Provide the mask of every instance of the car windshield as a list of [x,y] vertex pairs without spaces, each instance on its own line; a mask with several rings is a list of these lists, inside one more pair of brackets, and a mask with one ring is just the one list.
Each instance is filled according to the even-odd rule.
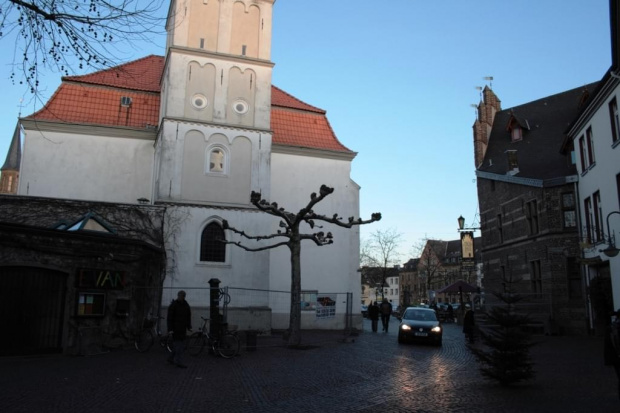
[[437,321],[436,315],[435,315],[434,311],[428,311],[412,309],[408,309],[404,314],[403,319],[411,320],[426,321]]

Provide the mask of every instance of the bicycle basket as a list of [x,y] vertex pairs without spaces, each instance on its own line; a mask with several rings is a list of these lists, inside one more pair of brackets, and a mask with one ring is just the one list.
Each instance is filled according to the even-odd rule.
[[143,323],[143,328],[152,328],[155,324],[155,320],[151,319],[145,319]]

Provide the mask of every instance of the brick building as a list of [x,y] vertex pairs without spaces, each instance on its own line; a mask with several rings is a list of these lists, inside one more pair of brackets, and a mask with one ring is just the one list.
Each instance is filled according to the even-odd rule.
[[485,274],[484,281],[487,303],[493,300],[492,291],[502,291],[509,282],[523,295],[522,309],[527,312],[550,333],[585,333],[587,329],[584,292],[579,267],[580,252],[577,213],[577,175],[571,148],[562,147],[566,130],[597,84],[591,84],[505,110],[501,109],[500,102],[490,88],[485,88],[474,127],[474,139],[478,194],[482,233],[482,254]]

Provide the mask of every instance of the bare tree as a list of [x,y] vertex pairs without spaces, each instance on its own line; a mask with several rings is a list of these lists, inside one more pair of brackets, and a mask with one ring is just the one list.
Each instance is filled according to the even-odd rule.
[[11,77],[13,82],[26,83],[34,94],[39,86],[39,71],[43,68],[54,69],[67,76],[76,68],[93,67],[98,69],[113,66],[118,52],[117,43],[126,47],[142,41],[151,42],[154,33],[163,33],[165,18],[160,15],[162,5],[168,3],[161,0],[94,0],[74,1],[52,0],[7,0],[0,3],[0,39],[11,41],[15,38]]
[[223,227],[247,239],[256,241],[267,240],[282,240],[266,246],[254,248],[248,247],[239,242],[227,241],[226,243],[235,245],[247,251],[261,251],[276,248],[282,246],[287,246],[291,254],[291,296],[288,343],[292,347],[300,345],[301,339],[301,241],[306,240],[314,242],[318,247],[333,243],[333,238],[331,232],[319,231],[307,234],[302,234],[300,228],[301,223],[307,224],[311,229],[322,228],[317,222],[333,224],[339,227],[350,228],[357,225],[367,224],[381,219],[381,213],[374,213],[369,220],[356,219],[350,216],[345,222],[337,213],[330,217],[314,213],[312,208],[333,192],[333,188],[322,185],[318,195],[312,192],[309,203],[296,214],[287,211],[275,202],[270,203],[260,198],[262,194],[252,191],[251,196],[251,203],[260,210],[281,219],[279,225],[281,229],[274,234],[257,236],[249,235],[243,231],[230,226],[227,221],[223,221]]
[[378,230],[372,233],[369,238],[363,243],[360,256],[363,268],[362,271],[363,281],[372,286],[381,288],[381,295],[384,299],[384,289],[386,285],[386,279],[395,266],[399,263],[400,256],[398,249],[402,240],[402,234],[397,232],[395,229],[391,228],[386,230]]

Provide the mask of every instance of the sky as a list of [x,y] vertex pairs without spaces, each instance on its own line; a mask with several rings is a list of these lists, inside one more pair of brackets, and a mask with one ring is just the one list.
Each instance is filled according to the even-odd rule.
[[[274,6],[271,60],[275,63],[271,83],[307,103],[324,109],[337,138],[350,149],[358,153],[352,164],[351,178],[360,186],[360,216],[367,220],[373,212],[382,212],[382,221],[360,227],[362,243],[375,232],[392,230],[400,235],[399,261],[403,263],[416,256],[416,248],[426,239],[458,240],[457,219],[461,214],[466,220],[466,226],[479,226],[472,126],[477,115],[473,106],[481,101],[479,87],[490,86],[506,109],[600,80],[611,64],[609,13],[609,0],[523,0],[513,1],[483,0],[385,0],[380,2],[368,0],[277,0]],[[13,85],[9,78],[12,52],[0,55],[0,86],[4,92],[0,104],[0,163],[4,161],[19,113],[26,117],[42,106],[41,101],[34,99],[23,85]],[[165,55],[164,36],[126,51],[126,62],[151,54]],[[60,74],[49,71],[42,74],[40,93],[45,100],[51,96],[60,83]],[[13,49],[13,43],[6,37],[0,41],[3,50]]]

